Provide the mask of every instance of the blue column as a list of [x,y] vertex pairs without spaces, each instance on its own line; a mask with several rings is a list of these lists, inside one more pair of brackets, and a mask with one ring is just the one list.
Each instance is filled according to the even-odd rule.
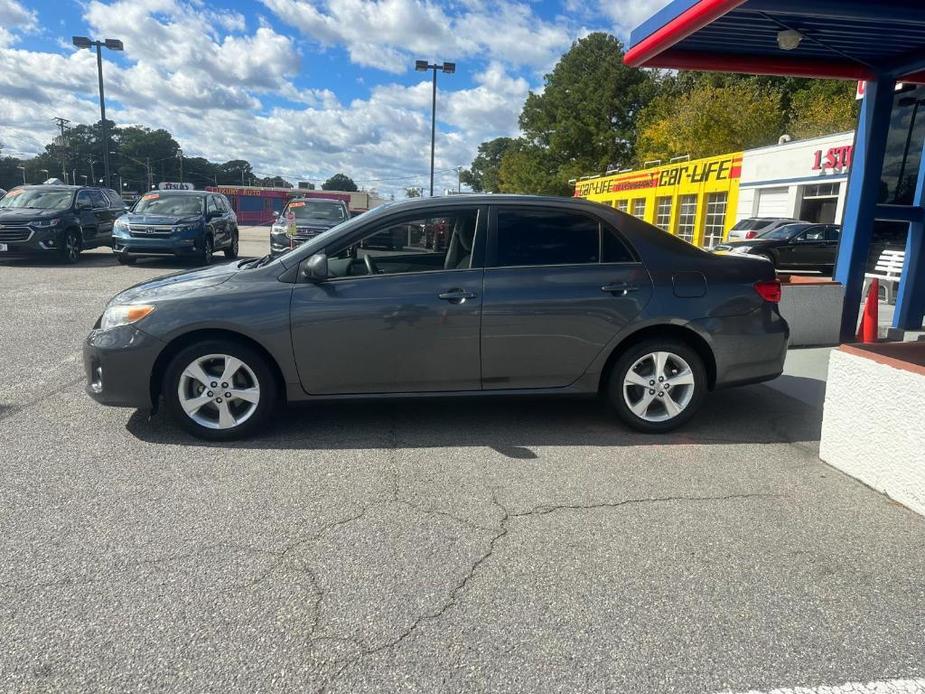
[[895,79],[883,78],[867,84],[859,118],[849,178],[841,239],[834,277],[846,287],[842,316],[841,337],[843,341],[852,341],[856,333],[863,280],[872,234],[895,87]]
[[893,322],[893,327],[909,330],[921,330],[925,313],[925,226],[923,222],[922,210],[925,205],[925,146],[924,144],[922,154],[913,204],[919,211],[917,221],[910,223],[905,250],[906,254],[902,275],[898,290]]

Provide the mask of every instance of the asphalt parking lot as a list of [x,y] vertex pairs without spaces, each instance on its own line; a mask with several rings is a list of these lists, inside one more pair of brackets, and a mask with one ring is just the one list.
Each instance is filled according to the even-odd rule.
[[[218,445],[194,441],[159,415],[99,407],[85,395],[79,345],[112,294],[132,284],[185,266],[161,259],[123,268],[107,250],[88,252],[78,266],[0,260],[0,639],[0,688],[11,691],[72,690],[522,692],[732,692],[925,677],[925,520],[817,460],[821,410],[762,385],[716,393],[687,429],[656,438],[628,432],[594,401],[484,400],[309,405],[282,412],[273,428],[252,441]],[[241,253],[263,255],[266,229],[245,234]]]

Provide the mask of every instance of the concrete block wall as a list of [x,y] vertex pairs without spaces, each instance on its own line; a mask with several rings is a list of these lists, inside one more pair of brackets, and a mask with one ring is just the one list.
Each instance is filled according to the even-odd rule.
[[782,296],[779,305],[780,314],[788,321],[791,329],[790,346],[794,347],[807,346],[832,346],[840,343],[840,321],[844,292],[843,285],[829,282],[818,284],[782,284]]
[[920,371],[899,368],[861,354],[856,348],[845,347],[831,352],[819,453],[822,460],[882,492],[920,514],[925,515],[925,368]]

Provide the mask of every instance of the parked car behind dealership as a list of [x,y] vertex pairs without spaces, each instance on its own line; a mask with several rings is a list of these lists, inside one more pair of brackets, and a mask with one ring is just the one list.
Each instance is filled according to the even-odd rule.
[[[691,419],[710,389],[771,379],[781,373],[790,330],[777,308],[781,287],[770,264],[752,257],[712,255],[613,208],[573,199],[475,194],[457,198],[426,198],[385,205],[354,219],[286,254],[153,279],[114,296],[85,342],[84,355],[89,394],[103,404],[151,409],[162,403],[185,429],[202,438],[227,439],[256,433],[268,424],[277,402],[405,395],[541,394],[580,395],[605,394],[624,423],[645,432],[665,432]],[[429,223],[444,219],[452,233],[444,251],[409,246],[405,253],[362,249],[363,241],[394,227]]]
[[728,242],[717,246],[714,250],[719,253],[748,254],[768,259],[778,270],[817,270],[824,273],[831,273],[834,268],[840,235],[841,225],[825,224],[795,223],[779,227],[747,241]]
[[82,250],[112,244],[113,222],[126,211],[124,204],[116,191],[102,188],[61,185],[28,185],[14,188],[0,199],[0,257],[44,256],[57,258],[67,263],[77,263]]
[[174,191],[148,192],[136,202],[131,211],[120,218],[115,224],[113,249],[121,264],[133,264],[139,256],[176,256],[193,258],[201,265],[209,265],[214,251],[223,250],[226,257],[235,259],[238,255],[239,235],[236,216],[224,195],[203,191]]
[[[309,198],[297,198],[289,201],[276,222],[271,226],[270,254],[277,255],[301,244],[350,218],[348,207],[344,201],[337,199]],[[291,238],[288,233],[288,224],[287,217],[290,213],[294,216],[295,228],[295,235]]]
[[790,218],[780,218],[755,217],[740,220],[731,228],[727,236],[727,241],[731,241],[746,240],[758,237],[762,234],[777,228],[786,224],[790,224],[801,221]]

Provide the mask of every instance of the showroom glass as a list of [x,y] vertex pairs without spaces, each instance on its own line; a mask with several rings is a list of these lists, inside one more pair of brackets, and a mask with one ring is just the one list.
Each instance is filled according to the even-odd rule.
[[679,211],[676,228],[676,235],[686,241],[692,244],[694,236],[697,204],[697,195],[682,195],[679,199]]
[[720,192],[718,193],[709,193],[707,196],[703,244],[707,248],[711,248],[722,241],[727,205],[727,192]]
[[339,203],[314,201],[304,202],[298,201],[290,204],[288,210],[292,211],[297,222],[314,220],[315,221],[326,221],[341,222],[346,220],[343,205]]
[[894,97],[881,176],[879,203],[912,205],[917,182],[923,144],[925,140],[925,85],[911,90],[897,92]]
[[173,216],[184,215],[201,215],[203,211],[204,198],[200,196],[160,194],[149,194],[142,197],[136,204],[133,210],[134,213],[140,213],[157,214]]
[[377,225],[358,242],[328,256],[329,275],[333,278],[340,278],[369,275],[370,265],[377,276],[423,272],[462,270],[470,268],[478,223],[478,209],[454,210],[450,213],[409,219]]
[[497,217],[497,246],[495,266],[502,267],[585,264],[596,264],[600,262],[632,262],[634,258],[626,246],[608,226],[603,228],[598,220],[588,216],[560,210],[499,210]]
[[57,191],[24,189],[11,191],[7,195],[0,199],[0,208],[28,208],[58,210],[70,207],[73,195],[72,191]]

